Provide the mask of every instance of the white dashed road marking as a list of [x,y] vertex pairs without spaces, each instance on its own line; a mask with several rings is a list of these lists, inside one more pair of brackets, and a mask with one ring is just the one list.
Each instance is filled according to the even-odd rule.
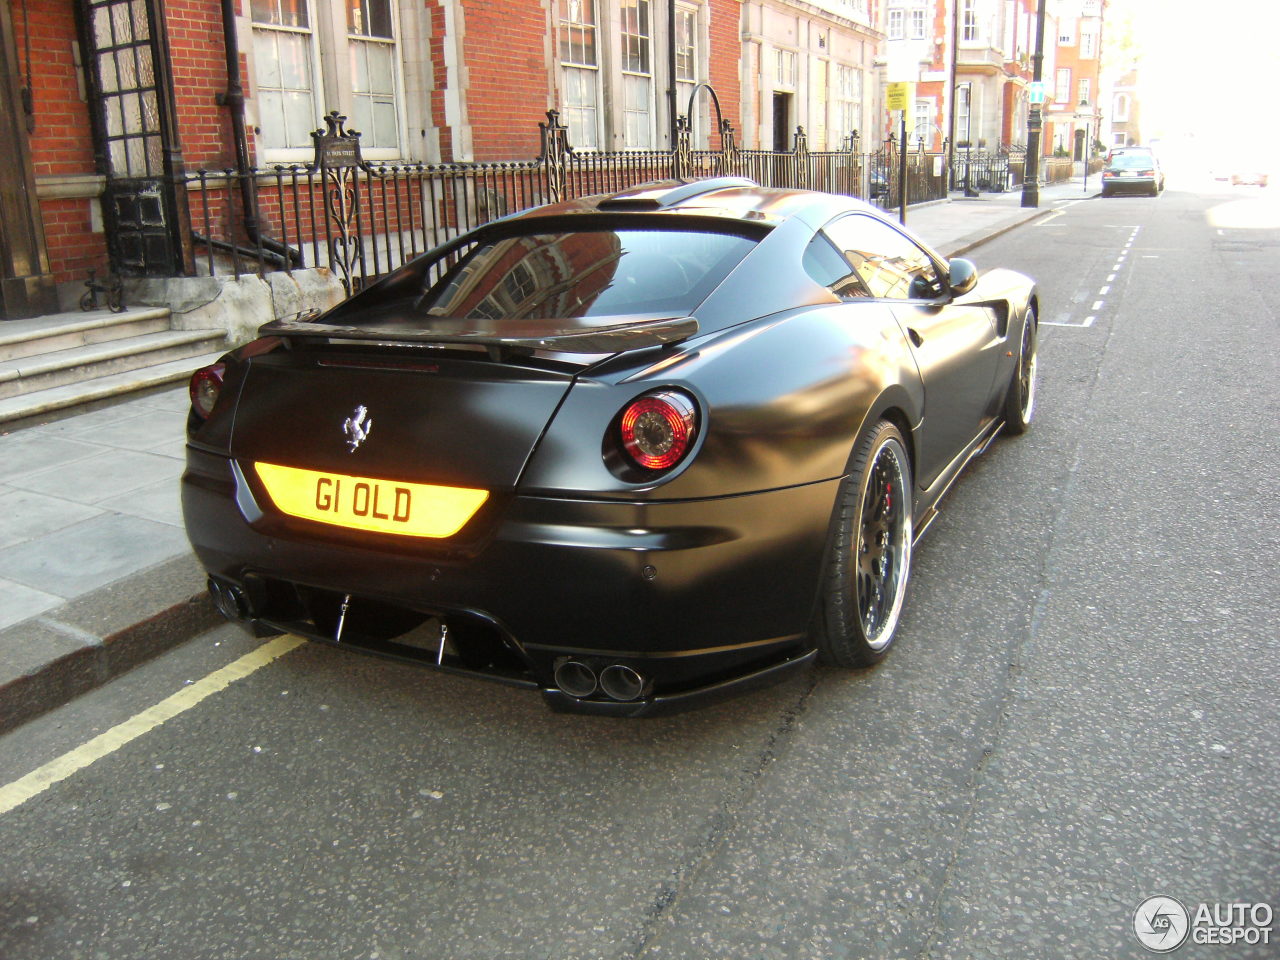
[[[1107,297],[1111,290],[1111,284],[1115,282],[1140,231],[1141,226],[1132,226],[1131,232],[1108,275],[1105,284],[1100,287],[1097,295],[1101,298]],[[1081,322],[1072,322],[1069,317],[1056,321],[1044,320],[1040,321],[1043,326],[1086,328],[1093,326],[1106,304],[1106,299],[1098,299],[1092,303],[1090,314]]]

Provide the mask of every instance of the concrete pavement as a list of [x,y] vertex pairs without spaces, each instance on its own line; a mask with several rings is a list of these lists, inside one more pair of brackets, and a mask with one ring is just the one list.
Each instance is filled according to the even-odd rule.
[[[0,734],[104,682],[219,621],[205,595],[204,576],[190,551],[182,526],[177,484],[183,468],[186,390],[182,386],[98,409],[0,434]],[[1086,197],[1081,180],[1041,188],[1039,208],[1021,208],[1019,191],[952,199],[908,209],[907,226],[946,257],[958,256],[991,238],[1053,211],[1057,204]],[[977,259],[979,268],[997,266]]]

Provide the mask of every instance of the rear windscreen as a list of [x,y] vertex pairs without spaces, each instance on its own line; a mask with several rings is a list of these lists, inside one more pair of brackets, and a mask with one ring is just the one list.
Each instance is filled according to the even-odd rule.
[[1113,169],[1142,169],[1151,170],[1153,166],[1153,161],[1150,155],[1134,154],[1126,154],[1111,158],[1109,166]]
[[755,244],[754,240],[735,234],[681,230],[621,229],[532,234],[483,242],[466,252],[451,269],[427,288],[414,306],[418,316],[467,319],[469,331],[503,333],[509,328],[506,321],[573,320],[575,329],[594,326],[591,319],[634,315],[688,317]]

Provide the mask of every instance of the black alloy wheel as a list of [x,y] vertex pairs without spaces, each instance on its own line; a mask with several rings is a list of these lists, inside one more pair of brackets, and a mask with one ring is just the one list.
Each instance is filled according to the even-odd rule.
[[1034,307],[1029,307],[1023,325],[1023,332],[1018,360],[1006,396],[1004,415],[1006,431],[1014,436],[1027,433],[1034,415],[1037,375],[1037,320]]
[[834,533],[829,547],[823,589],[812,634],[822,662],[843,667],[859,667],[874,664],[886,655],[896,633],[909,577],[913,536],[911,467],[902,433],[893,424],[881,420],[860,440],[838,497]]

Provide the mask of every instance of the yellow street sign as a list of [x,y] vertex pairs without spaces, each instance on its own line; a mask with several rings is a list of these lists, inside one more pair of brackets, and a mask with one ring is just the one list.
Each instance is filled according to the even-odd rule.
[[890,110],[909,110],[913,97],[914,82],[894,82],[887,84],[886,101],[886,107]]

